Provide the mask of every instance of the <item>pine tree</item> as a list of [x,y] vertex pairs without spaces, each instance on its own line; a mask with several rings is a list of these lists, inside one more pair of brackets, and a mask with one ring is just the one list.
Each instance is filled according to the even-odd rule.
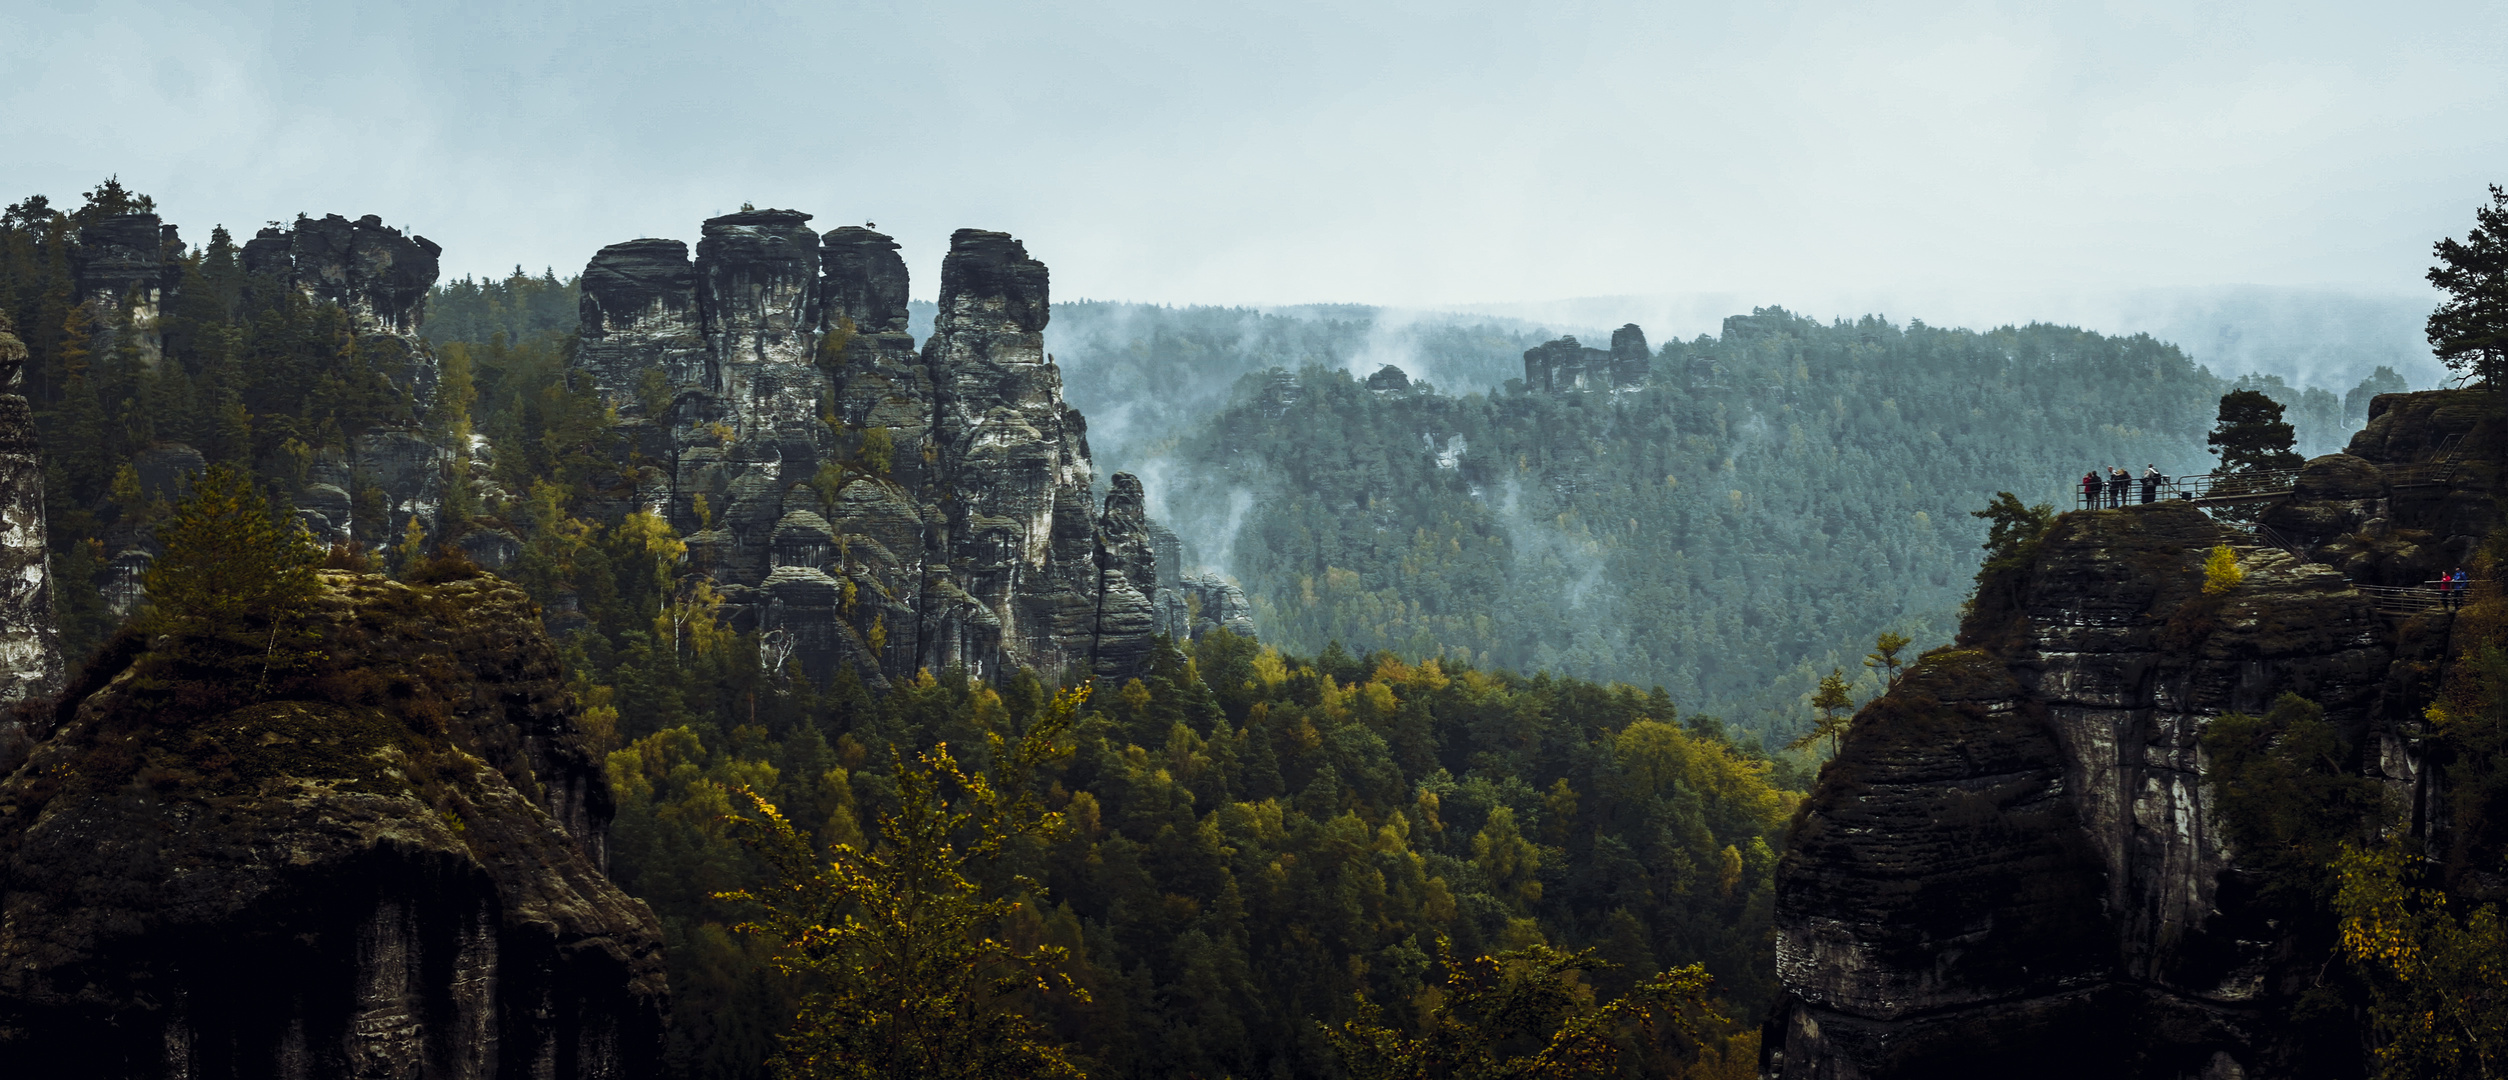
[[2259,391],[2238,388],[2220,397],[2217,425],[2205,440],[2220,457],[2222,473],[2246,473],[2299,468],[2305,460],[2292,449],[2296,438],[2293,427],[2283,419],[2284,407]]
[[2427,321],[2426,334],[2435,355],[2451,369],[2486,385],[2508,372],[2508,190],[2490,185],[2491,204],[2476,210],[2476,224],[2463,241],[2443,237],[2433,248],[2441,263],[2428,271],[2427,280],[2449,295]]
[[156,531],[165,552],[151,564],[144,581],[156,625],[164,631],[215,637],[271,625],[302,612],[320,591],[313,571],[319,556],[309,536],[293,521],[283,520],[243,470],[215,464],[195,483],[192,495],[175,508],[171,518]]

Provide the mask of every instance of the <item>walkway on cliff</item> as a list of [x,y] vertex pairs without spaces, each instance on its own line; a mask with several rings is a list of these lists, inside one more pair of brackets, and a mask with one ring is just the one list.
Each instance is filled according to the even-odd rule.
[[[2155,485],[2136,477],[2122,494],[2108,490],[2104,483],[2098,492],[2085,488],[2077,479],[2071,482],[2079,509],[2115,508],[2163,499],[2188,500],[2204,508],[2270,503],[2293,495],[2302,469],[2294,468],[2243,472],[2222,472],[2158,478]],[[2453,481],[2461,465],[2457,454],[2463,435],[2454,433],[2441,441],[2428,461],[2375,466],[2386,476],[2389,487],[2443,486]]]
[[[2152,478],[2133,477],[2120,493],[2104,483],[2089,489],[2075,482],[2078,509],[2118,509],[2163,500],[2183,500],[2206,510],[2265,505],[2296,496],[2302,468]],[[2352,582],[2352,587],[2369,599],[2379,614],[2406,618],[2429,612],[2452,613],[2461,602],[2440,578],[2411,585],[2381,585]],[[2426,461],[2375,465],[2385,479],[2387,489],[2443,487],[2454,482],[2462,466],[2458,453],[2463,434],[2451,434],[2439,442]],[[2257,519],[2255,510],[2216,518],[2250,537],[2252,542],[2239,547],[2278,549],[2307,562],[2312,545],[2293,540]]]

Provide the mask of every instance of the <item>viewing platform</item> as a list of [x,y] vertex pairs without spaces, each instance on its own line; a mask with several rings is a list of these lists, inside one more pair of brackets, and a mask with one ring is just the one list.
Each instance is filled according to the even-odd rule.
[[2162,500],[2188,500],[2199,506],[2226,506],[2277,501],[2292,494],[2299,469],[2236,473],[2215,473],[2173,477],[2133,478],[2121,493],[2104,484],[2096,494],[2076,482],[2077,509],[2117,508]]
[[[2077,509],[2117,508],[2168,499],[2187,500],[2200,507],[2222,507],[2268,503],[2292,496],[2301,470],[2296,468],[2150,478],[2133,477],[2121,494],[2104,482],[2096,493],[2073,480]],[[2429,461],[2377,465],[2391,488],[2444,486],[2453,482],[2462,466],[2456,455],[2463,436],[2457,433],[2440,442]]]

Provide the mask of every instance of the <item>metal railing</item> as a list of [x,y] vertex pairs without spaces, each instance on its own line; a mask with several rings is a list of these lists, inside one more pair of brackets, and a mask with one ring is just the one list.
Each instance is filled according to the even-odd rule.
[[2291,538],[2267,525],[2257,522],[2247,526],[2247,531],[2257,540],[2257,545],[2275,548],[2304,561],[2310,549],[2310,545]]
[[2076,481],[2073,486],[2077,497],[2076,508],[2096,509],[2113,508],[2171,499],[2193,500],[2199,503],[2267,500],[2287,495],[2293,488],[2299,471],[2294,469],[2236,473],[2213,473],[2148,479],[2135,477],[2120,491],[2114,483],[2103,483],[2096,492]]
[[[2300,468],[2238,472],[2217,472],[2158,478],[2131,477],[2122,485],[2104,480],[2095,487],[2084,487],[2078,480],[2070,481],[2077,509],[2117,508],[2165,500],[2187,500],[2206,506],[2269,502],[2293,494]],[[2448,485],[2454,483],[2465,463],[2461,453],[2463,433],[2448,435],[2433,448],[2426,461],[2377,465],[2389,488]]]
[[2353,588],[2370,599],[2374,608],[2384,614],[2411,615],[2434,611],[2452,612],[2463,602],[2463,590],[2442,590],[2438,581],[2415,586],[2384,586],[2355,584]]
[[2191,499],[2199,503],[2264,500],[2284,496],[2293,491],[2300,469],[2276,469],[2250,472],[2212,473],[2180,478],[2179,497]]

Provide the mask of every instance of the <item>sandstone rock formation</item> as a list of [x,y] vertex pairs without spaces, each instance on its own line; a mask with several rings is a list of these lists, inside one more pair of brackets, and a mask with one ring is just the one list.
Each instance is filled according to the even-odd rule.
[[438,367],[416,336],[428,292],[437,278],[440,247],[423,236],[406,236],[369,214],[352,222],[335,213],[318,219],[300,215],[288,231],[267,226],[243,246],[241,261],[246,273],[269,276],[301,290],[310,300],[339,306],[352,317],[364,361],[410,395],[417,412],[423,413],[435,394]]
[[1581,345],[1574,336],[1566,336],[1528,350],[1524,355],[1526,387],[1541,392],[1579,392],[1624,389],[1644,383],[1651,369],[1651,354],[1642,331],[1636,324],[1627,324],[1614,332],[1610,351],[1599,350]]
[[0,1075],[125,1077],[630,1077],[658,1075],[665,996],[659,924],[605,878],[609,789],[576,727],[554,652],[523,592],[484,576],[419,586],[326,571],[313,646],[285,658],[260,686],[209,645],[127,640],[48,721],[26,766],[0,782]]
[[[456,452],[419,434],[420,423],[436,394],[439,364],[417,333],[427,295],[438,274],[439,247],[422,236],[406,236],[371,214],[353,221],[336,214],[317,219],[300,215],[290,228],[267,227],[242,247],[240,263],[258,286],[295,289],[315,304],[336,306],[347,315],[358,357],[408,397],[409,409],[404,426],[359,432],[345,448],[325,448],[311,466],[306,489],[293,496],[301,518],[321,543],[397,538],[413,518],[429,534],[438,527],[448,468],[456,463]],[[182,245],[173,225],[161,225],[153,213],[105,218],[82,229],[76,251],[77,282],[91,332],[91,351],[129,350],[143,367],[163,361],[155,326],[180,285]],[[138,534],[107,535],[109,571],[99,585],[116,615],[127,615],[141,598],[140,579],[155,550],[152,537]],[[187,445],[168,443],[144,452],[135,463],[152,495],[174,489],[183,477],[206,466],[202,454]],[[354,518],[354,493],[371,489],[383,509],[383,521],[359,523]]]
[[[2288,1018],[2318,967],[2261,904],[2213,812],[2199,736],[2222,713],[2262,713],[2285,691],[2313,700],[2360,755],[2355,771],[2384,783],[2424,828],[2434,779],[2409,736],[2432,689],[2450,625],[2446,614],[2382,615],[2355,585],[2420,580],[2472,548],[2489,524],[2490,466],[2430,467],[2485,411],[2471,394],[2383,396],[2351,452],[2311,461],[2292,498],[2263,514],[2290,545],[2255,538],[2182,502],[2065,514],[2022,569],[1987,576],[1955,646],[1927,655],[1886,695],[1865,708],[1807,803],[1777,877],[1778,965],[1788,996],[1763,1035],[1771,1075],[1825,1080],[1956,1075],[2210,1078],[2305,1075],[2304,1049]],[[2240,548],[2246,581],[2222,597],[2202,593],[2204,553],[2222,544]]]
[[154,213],[135,213],[102,218],[79,229],[74,264],[80,303],[87,318],[91,355],[107,355],[122,347],[133,350],[141,367],[154,367],[163,357],[163,340],[157,328],[166,297],[180,281],[179,255],[184,250],[175,226],[163,224]]
[[[27,351],[14,335],[6,314],[0,314],[0,707],[57,692],[63,675],[48,557],[44,497],[44,473],[33,416],[22,392]],[[21,737],[14,721],[0,717],[0,768],[14,762]]]
[[812,234],[807,213],[747,209],[706,221],[692,262],[680,242],[645,239],[604,247],[585,268],[578,364],[623,417],[623,455],[639,477],[633,504],[663,514],[688,540],[691,560],[719,583],[744,625],[783,635],[793,658],[819,677],[850,669],[871,683],[956,666],[988,678],[1018,667],[1122,676],[1140,669],[1181,602],[1163,597],[1137,480],[1118,474],[1101,513],[1082,417],[1062,401],[1060,372],[1042,350],[1049,311],[1048,270],[1007,233],[959,230],[943,265],[937,323],[919,351],[907,330],[907,272],[893,239],[859,226]]

